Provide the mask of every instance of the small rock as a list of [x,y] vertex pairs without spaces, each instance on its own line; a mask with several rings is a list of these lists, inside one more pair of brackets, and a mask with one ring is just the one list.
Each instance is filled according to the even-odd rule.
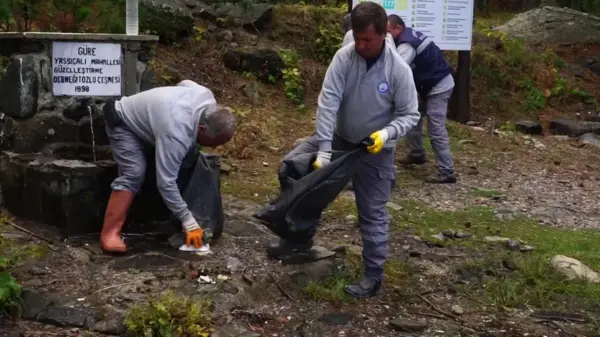
[[524,120],[516,122],[515,127],[516,125],[516,130],[522,133],[535,135],[539,135],[542,134],[542,126],[540,123],[532,121],[527,120]]
[[427,327],[425,323],[417,321],[399,318],[391,321],[390,322],[390,326],[394,329],[398,331],[409,332],[420,332],[424,331]]
[[457,231],[451,230],[444,230],[443,232],[442,230],[442,235],[447,238],[451,239],[455,238],[456,232]]
[[410,235],[407,237],[417,242],[422,242],[423,240],[420,236],[414,235]]
[[33,275],[43,275],[48,274],[48,270],[35,266],[34,266],[28,271]]
[[123,335],[127,329],[122,320],[123,319],[110,319],[108,320],[102,320],[95,323],[91,328],[91,330],[102,333],[114,335]]
[[28,287],[39,287],[45,284],[45,283],[43,280],[39,279],[35,278],[37,279],[32,279],[24,282],[23,284]]
[[579,141],[583,144],[597,146],[595,147],[600,147],[600,137],[597,135],[593,133],[585,133],[579,137]]
[[502,263],[503,267],[507,269],[508,270],[513,271],[518,270],[518,268],[515,263],[511,260],[503,260]]
[[452,312],[458,315],[460,315],[464,314],[464,309],[459,305],[453,305],[452,308]]
[[451,239],[457,239],[468,238],[472,236],[473,235],[469,233],[452,230],[444,230],[442,233],[444,237]]
[[243,270],[244,266],[243,264],[238,258],[234,257],[228,257],[227,262],[227,269],[232,272],[240,272]]
[[217,33],[216,38],[218,42],[222,42],[224,41],[229,42],[233,40],[233,35],[232,31],[228,30],[224,30]]
[[509,238],[494,236],[487,236],[483,238],[483,241],[488,242],[501,242],[506,243],[511,240]]
[[267,167],[270,165],[268,164],[270,163],[266,162],[261,163],[263,164],[263,166]]
[[514,213],[513,215],[512,211],[507,211],[497,210],[495,214],[496,217],[501,220],[514,220]]
[[534,250],[535,248],[533,246],[527,245],[523,245],[525,246],[521,246],[520,249],[521,252],[529,252]]
[[437,233],[439,234],[432,235],[432,237],[440,241],[444,241],[446,238],[444,234],[442,233]]
[[80,248],[67,248],[67,251],[70,256],[76,261],[81,263],[86,264],[90,262],[90,252],[84,249]]
[[400,211],[404,208],[403,207],[397,204],[392,202],[388,202],[387,204],[386,202],[386,207],[387,207],[395,211]]
[[508,249],[518,251],[516,250],[520,250],[521,246],[520,242],[517,240],[508,240],[506,243]]
[[226,174],[231,172],[231,166],[229,164],[221,162],[220,165],[220,172]]
[[600,283],[600,275],[584,264],[579,261],[579,260],[562,255],[556,255],[551,258],[550,263],[553,268],[564,275],[569,279],[575,279],[577,278],[585,280],[591,283]]
[[455,234],[455,238],[461,239],[465,238],[469,238],[473,236],[473,234],[465,232],[457,231]]
[[353,226],[358,224],[358,218],[354,215],[350,214],[345,217],[345,222],[348,226],[349,225]]

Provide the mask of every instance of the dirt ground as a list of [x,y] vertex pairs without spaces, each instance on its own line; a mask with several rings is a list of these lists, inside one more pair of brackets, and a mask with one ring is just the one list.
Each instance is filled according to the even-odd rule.
[[[336,252],[336,257],[305,265],[284,265],[267,257],[263,247],[276,238],[250,216],[262,204],[233,195],[225,195],[226,224],[224,236],[212,246],[212,254],[205,256],[171,251],[161,236],[127,237],[132,250],[124,257],[107,257],[100,253],[96,237],[78,238],[53,242],[45,258],[32,261],[12,271],[14,275],[28,289],[57,298],[61,305],[79,310],[94,309],[102,313],[101,324],[94,325],[97,330],[118,331],[119,321],[128,307],[164,290],[172,290],[193,297],[211,297],[213,301],[216,336],[400,336],[406,334],[395,329],[392,321],[399,318],[407,320],[404,327],[423,324],[413,336],[552,336],[589,335],[590,326],[573,322],[560,322],[529,317],[534,308],[524,305],[519,308],[498,308],[455,291],[462,277],[451,267],[485,253],[460,246],[437,246],[415,237],[411,231],[390,225],[390,259],[413,266],[406,278],[411,281],[409,293],[396,284],[386,287],[384,294],[368,300],[331,302],[314,300],[304,290],[308,282],[325,278],[344,261],[344,250],[360,250],[360,237],[356,225],[348,222],[343,209],[338,209],[322,224],[317,243]],[[434,171],[431,163],[422,168],[410,170],[399,168],[398,184],[393,201],[419,200],[437,210],[459,210],[474,204],[519,211],[544,221],[550,226],[577,228],[597,227],[600,217],[597,193],[600,189],[599,153],[597,148],[579,147],[571,141],[556,137],[541,138],[538,145],[527,144],[528,138],[521,135],[504,136],[474,129],[471,138],[455,153],[459,178],[458,184],[440,186],[423,184],[420,179],[425,173]],[[6,322],[5,335],[18,331],[24,336],[101,336],[110,335],[90,331],[85,327],[56,327],[49,320],[45,324],[28,321]],[[4,227],[2,233],[24,244],[44,242],[10,227]],[[500,199],[476,197],[470,192],[474,188],[502,190],[506,197]],[[51,238],[59,238],[46,227],[17,220],[18,224]],[[225,183],[239,175],[252,175],[253,167],[233,163],[239,169],[224,177]],[[271,174],[275,172],[277,155],[264,159]],[[216,284],[200,284],[197,277],[205,275],[217,280]],[[352,200],[352,192],[346,191],[339,199]],[[456,304],[465,310],[461,315],[452,312]]]
[[[360,267],[361,239],[354,215],[353,192],[345,191],[326,213],[317,236],[317,244],[336,253],[334,257],[303,265],[285,265],[266,256],[265,246],[277,239],[270,231],[252,218],[252,214],[277,194],[277,163],[299,137],[308,136],[314,128],[313,107],[301,112],[284,99],[280,87],[259,85],[255,96],[246,93],[250,81],[225,69],[223,65],[205,55],[196,62],[195,56],[164,48],[158,52],[163,64],[177,79],[190,78],[214,88],[218,100],[233,106],[239,119],[238,134],[231,144],[219,150],[228,168],[222,182],[226,222],[223,236],[211,246],[211,254],[203,256],[171,250],[163,235],[125,236],[131,251],[124,257],[108,257],[100,252],[96,235],[62,240],[50,227],[17,219],[11,220],[49,240],[51,244],[6,225],[0,228],[3,237],[15,241],[14,247],[42,247],[44,257],[28,260],[10,272],[28,290],[24,300],[31,306],[45,307],[50,298],[57,310],[43,316],[30,312],[23,313],[30,318],[0,323],[0,336],[109,336],[123,333],[123,317],[129,308],[169,289],[196,300],[211,298],[214,335],[219,337],[284,336],[511,336],[598,336],[598,306],[571,311],[577,318],[542,313],[527,301],[510,306],[480,298],[482,274],[505,273],[497,268],[471,272],[460,266],[488,257],[495,259],[497,247],[471,245],[472,239],[459,240],[457,244],[441,244],[430,239],[439,229],[470,231],[475,228],[489,226],[489,218],[463,215],[476,207],[488,207],[499,217],[526,217],[533,228],[539,222],[548,229],[560,228],[570,232],[598,228],[600,221],[600,149],[562,136],[531,137],[509,131],[494,130],[485,125],[461,126],[451,123],[452,144],[459,181],[453,185],[429,185],[422,182],[424,177],[435,172],[434,158],[425,166],[408,169],[397,167],[397,185],[391,200],[390,247],[384,294],[367,300],[353,301],[339,296],[340,285],[352,279],[334,277],[350,265]],[[317,91],[308,89],[306,102],[316,102]],[[201,282],[202,276],[215,280],[214,284]],[[316,70],[313,83],[321,83]],[[536,247],[544,242],[527,242]]]

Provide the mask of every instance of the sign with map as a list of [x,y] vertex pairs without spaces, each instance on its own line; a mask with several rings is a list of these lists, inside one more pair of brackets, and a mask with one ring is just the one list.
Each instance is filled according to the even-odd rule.
[[[388,14],[395,14],[401,17],[404,21],[407,27],[413,28],[432,38],[439,47],[443,50],[471,50],[474,0],[372,0],[384,8]],[[353,0],[353,7],[359,3],[370,0]]]

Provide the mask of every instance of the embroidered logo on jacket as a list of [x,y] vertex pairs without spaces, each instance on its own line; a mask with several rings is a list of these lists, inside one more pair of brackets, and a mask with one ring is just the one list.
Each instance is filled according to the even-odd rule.
[[390,90],[390,86],[388,82],[386,81],[382,81],[377,84],[377,88],[378,92],[382,94],[386,93]]

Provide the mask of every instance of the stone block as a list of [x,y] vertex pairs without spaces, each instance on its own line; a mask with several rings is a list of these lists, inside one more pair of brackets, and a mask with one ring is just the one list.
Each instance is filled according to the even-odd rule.
[[5,73],[0,82],[0,97],[3,97],[0,101],[0,109],[8,116],[18,119],[24,119],[29,118],[37,113],[38,103],[39,81],[38,77],[39,67],[39,57],[32,55],[19,55],[13,57],[6,68]]
[[41,222],[56,227],[66,236],[78,234],[97,232],[101,229],[106,202],[110,193],[110,183],[116,174],[116,166],[110,162],[98,165],[80,160],[59,159],[42,155],[24,154],[18,154],[11,152],[4,152],[0,158],[0,177],[3,182],[3,194],[5,198],[5,207],[14,215]]
[[538,135],[542,134],[543,129],[541,124],[537,122],[527,120],[524,120],[516,122],[515,126],[517,131],[527,134]]

